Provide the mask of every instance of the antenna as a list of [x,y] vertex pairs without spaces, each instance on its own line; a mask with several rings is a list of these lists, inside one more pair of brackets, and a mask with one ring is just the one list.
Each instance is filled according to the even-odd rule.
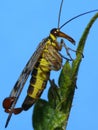
[[65,0],[62,0],[60,6],[58,18],[58,30],[60,25],[60,20],[62,8],[63,2]]
[[[84,13],[78,14],[80,15],[75,16],[67,21],[62,25],[58,28],[60,29],[64,27],[64,26],[75,19],[77,19],[77,18],[90,13],[98,11],[98,9],[94,10],[92,10]],[[60,20],[59,19],[59,21],[60,21]]]

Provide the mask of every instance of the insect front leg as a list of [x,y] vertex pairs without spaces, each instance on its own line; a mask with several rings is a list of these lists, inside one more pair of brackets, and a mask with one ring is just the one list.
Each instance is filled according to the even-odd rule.
[[62,57],[64,58],[72,61],[73,59],[70,54],[69,50],[70,50],[76,53],[80,53],[82,56],[83,59],[84,57],[83,53],[79,52],[68,47],[65,43],[63,39],[61,39],[61,43],[60,41],[61,46],[65,48],[66,52],[70,59],[69,59],[65,57],[61,54]]
[[68,47],[67,46],[62,38],[60,43],[61,45],[61,46],[65,48],[66,52],[70,59],[68,60],[73,60],[73,59],[70,54],[69,50],[74,51],[72,52],[76,52],[76,51]]
[[[61,51],[63,47],[65,48],[67,55],[71,58],[68,58],[63,55],[59,52],[58,52],[60,56],[68,61],[72,61],[73,60],[69,52],[69,50],[72,50],[71,48],[68,48],[66,44],[65,44],[63,39],[62,38],[60,42],[54,41],[58,50]],[[73,50],[73,51],[74,51],[75,50]]]

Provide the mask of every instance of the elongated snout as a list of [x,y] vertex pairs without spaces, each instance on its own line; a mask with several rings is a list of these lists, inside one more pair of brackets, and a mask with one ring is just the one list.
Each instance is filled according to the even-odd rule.
[[59,29],[55,28],[53,29],[52,29],[50,33],[56,37],[61,37],[66,39],[71,42],[71,43],[75,45],[75,40],[66,34],[60,31]]

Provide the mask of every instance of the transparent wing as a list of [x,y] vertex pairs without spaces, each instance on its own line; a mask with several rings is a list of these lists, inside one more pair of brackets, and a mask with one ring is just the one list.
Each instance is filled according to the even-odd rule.
[[[31,57],[24,68],[15,84],[9,96],[11,97],[15,97],[15,99],[11,107],[11,110],[13,110],[13,109],[15,106],[19,97],[26,82],[26,81],[28,78],[33,69],[39,58],[41,54],[42,53],[48,39],[48,37],[44,39],[39,45],[36,50]],[[13,111],[11,111],[8,116],[5,127],[7,127],[8,124],[12,115],[12,112]]]

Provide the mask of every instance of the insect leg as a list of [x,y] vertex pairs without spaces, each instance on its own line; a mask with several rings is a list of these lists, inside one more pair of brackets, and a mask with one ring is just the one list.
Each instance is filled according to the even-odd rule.
[[[64,41],[62,38],[60,44],[65,48],[66,52],[70,59],[70,60],[74,60],[73,59],[70,54],[69,51],[70,50],[72,50],[73,51],[71,48],[67,47],[67,46]],[[75,52],[76,51],[74,51],[74,52]]]
[[[69,51],[70,50],[76,53],[80,53],[82,56],[83,59],[84,57],[83,53],[80,52],[72,49],[68,47],[67,46],[62,38],[60,44],[65,48],[67,55],[71,58],[68,60],[73,60],[73,59],[70,54]],[[65,57],[61,55],[63,58]]]
[[[63,46],[64,46],[63,43],[64,45],[64,40],[63,42],[61,41],[60,43],[56,41],[53,42],[56,44],[56,47],[58,51],[59,49],[58,53],[60,56],[68,61],[72,61],[71,57],[70,59],[61,54],[59,51],[61,51]],[[62,40],[63,40],[63,39],[62,38]]]
[[[52,81],[50,78],[49,80],[50,86],[49,90],[48,95],[49,100],[53,105],[55,109],[58,105],[58,101],[62,101],[61,100],[59,93],[59,88],[56,84],[53,78]],[[55,99],[53,100],[52,101],[52,103],[51,100],[52,99]]]

